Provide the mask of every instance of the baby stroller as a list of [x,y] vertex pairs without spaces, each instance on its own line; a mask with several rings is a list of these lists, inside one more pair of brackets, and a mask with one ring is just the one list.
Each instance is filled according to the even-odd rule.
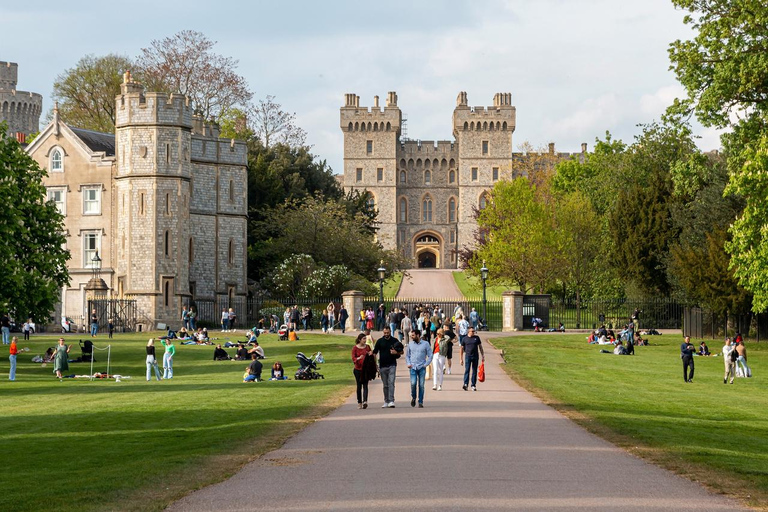
[[280,342],[281,341],[287,341],[289,336],[289,330],[287,325],[286,324],[282,324],[279,329],[278,332]]
[[96,361],[93,357],[93,343],[89,340],[79,340],[79,344],[81,349],[81,356],[80,360],[83,362],[87,362]]
[[295,380],[309,380],[324,379],[324,376],[316,371],[318,369],[317,364],[319,357],[319,353],[316,353],[310,358],[301,352],[297,352],[296,358],[300,366],[295,375]]

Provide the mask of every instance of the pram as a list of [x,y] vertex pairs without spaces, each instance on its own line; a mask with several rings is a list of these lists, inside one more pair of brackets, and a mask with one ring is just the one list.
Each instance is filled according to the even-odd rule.
[[296,358],[300,366],[295,375],[295,380],[309,380],[324,379],[324,376],[316,371],[314,370],[318,370],[317,363],[320,359],[320,352],[316,353],[310,358],[303,353],[298,351]]
[[81,349],[81,356],[80,360],[83,362],[87,362],[96,361],[93,357],[93,343],[89,340],[79,340],[79,344]]
[[280,342],[281,341],[287,341],[289,336],[289,330],[287,325],[286,324],[282,324],[279,329],[278,332]]

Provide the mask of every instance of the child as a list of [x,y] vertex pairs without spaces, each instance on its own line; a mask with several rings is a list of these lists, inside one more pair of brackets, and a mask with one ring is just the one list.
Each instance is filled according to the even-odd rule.
[[276,361],[273,366],[271,372],[271,380],[287,380],[287,378],[284,374],[284,370],[282,365],[280,361]]

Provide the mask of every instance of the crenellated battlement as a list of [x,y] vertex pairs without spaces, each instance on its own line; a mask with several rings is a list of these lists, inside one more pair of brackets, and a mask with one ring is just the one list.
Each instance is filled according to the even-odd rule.
[[343,131],[350,132],[368,132],[393,131],[399,133],[402,121],[402,114],[397,105],[397,96],[395,92],[388,92],[385,108],[379,105],[379,96],[374,96],[373,107],[360,106],[360,97],[353,93],[345,94],[345,104],[341,109],[340,126]]
[[191,129],[193,125],[192,112],[189,98],[180,94],[156,92],[146,92],[143,85],[132,80],[130,72],[126,72],[121,87],[121,94],[117,96],[116,128],[137,125],[155,125],[178,126]]
[[408,156],[416,155],[421,156],[450,156],[454,158],[458,156],[458,148],[453,141],[420,141],[409,140],[401,142],[397,155]]
[[0,90],[15,90],[18,80],[18,63],[0,61]]
[[18,72],[18,64],[10,62],[0,61],[0,122],[4,121],[8,122],[9,134],[15,137],[17,133],[30,134],[39,130],[39,120],[42,110],[42,94],[17,90]]

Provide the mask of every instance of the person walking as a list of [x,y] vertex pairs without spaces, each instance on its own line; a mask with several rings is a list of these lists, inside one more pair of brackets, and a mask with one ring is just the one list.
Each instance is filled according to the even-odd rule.
[[228,328],[230,332],[236,332],[236,325],[237,317],[236,313],[234,309],[230,307],[228,311]]
[[443,325],[443,333],[444,337],[448,337],[447,345],[446,362],[446,366],[445,373],[451,376],[452,370],[452,358],[456,335],[453,331],[452,326],[450,320],[446,320]]
[[222,308],[220,323],[221,323],[221,332],[227,332],[229,329],[229,314],[226,308],[226,307]]
[[334,328],[336,321],[336,313],[335,304],[331,301],[328,305],[327,309],[328,313],[328,332],[332,333],[334,332]]
[[727,385],[729,376],[730,376],[730,384],[733,384],[736,372],[736,360],[739,354],[734,349],[734,348],[731,344],[731,340],[728,336],[722,349],[722,352],[725,369],[723,383]]
[[386,313],[386,309],[384,304],[380,304],[377,310],[376,315],[376,329],[383,331],[385,326],[387,317]]
[[96,336],[98,332],[98,317],[96,309],[93,309],[90,319],[90,333],[91,337],[96,337]]
[[327,333],[328,332],[328,328],[329,320],[328,311],[324,309],[322,312],[320,322],[321,328],[323,333]]
[[395,408],[395,403],[394,395],[395,389],[395,383],[397,360],[403,353],[404,347],[397,339],[391,336],[391,330],[386,326],[383,331],[383,336],[377,340],[373,350],[373,354],[378,356],[378,364],[383,386],[384,402],[383,408]]
[[33,323],[31,318],[30,317],[23,325],[22,331],[23,333],[24,339],[25,341],[29,341],[32,330],[32,327]]
[[347,309],[345,308],[343,304],[340,306],[339,315],[339,326],[343,334],[344,332],[345,334],[346,325],[347,319],[348,321],[349,315]]
[[410,333],[412,329],[412,325],[410,317],[404,314],[400,323],[400,331],[402,336],[404,340],[410,340]]
[[163,358],[163,366],[164,370],[163,375],[163,379],[173,379],[173,358],[175,354],[175,347],[173,344],[172,340],[168,339],[169,340],[161,340],[161,342],[165,348],[165,352]]
[[68,354],[72,345],[66,346],[64,338],[59,338],[54,357],[54,372],[60,380],[62,377],[62,372],[69,370],[68,361]]
[[432,347],[426,339],[422,339],[418,331],[411,331],[411,337],[406,354],[406,362],[410,372],[411,396],[411,406],[415,408],[417,399],[417,384],[418,386],[418,407],[423,408],[426,368],[431,364],[433,357]]
[[9,360],[10,364],[9,379],[11,381],[15,381],[17,361],[17,356],[18,352],[17,343],[18,339],[14,336],[11,340],[9,350]]
[[695,352],[695,347],[690,341],[690,337],[686,336],[683,343],[681,345],[681,356],[683,363],[684,378],[685,382],[689,383],[693,381],[694,373],[694,365],[693,356]]
[[457,318],[457,326],[459,339],[459,343],[462,344],[463,338],[467,335],[470,328],[469,322],[460,314]]
[[146,348],[146,379],[148,382],[151,381],[151,372],[153,368],[155,375],[158,381],[162,380],[158,366],[155,352],[154,339],[149,339]]
[[114,319],[112,318],[110,318],[108,322],[108,338],[111,339],[113,338],[114,328]]
[[10,330],[10,320],[7,314],[3,314],[0,320],[0,330],[2,333],[2,340],[4,345],[9,344]]
[[432,344],[433,361],[432,359],[433,390],[441,391],[444,377],[444,373],[448,348],[452,340],[445,334],[442,328],[437,331]]
[[195,308],[191,307],[190,308],[188,315],[189,331],[190,329],[193,333],[196,329],[196,324],[197,312]]
[[746,348],[743,341],[739,341],[741,342],[737,343],[734,350],[737,352],[738,356],[736,362],[736,373],[738,374],[740,369],[743,374],[743,377],[751,377],[751,371],[747,364],[746,352]]
[[465,337],[460,340],[460,357],[461,363],[464,367],[464,383],[462,389],[466,391],[470,382],[470,366],[471,368],[471,390],[476,391],[478,368],[480,358],[484,363],[484,352],[480,338],[475,333],[474,329],[470,327]]
[[473,328],[477,331],[479,324],[479,315],[474,307],[472,307],[469,316],[469,321],[470,321]]
[[352,348],[351,355],[354,367],[353,372],[356,383],[356,390],[358,409],[366,409],[368,405],[367,403],[368,397],[368,377],[363,375],[363,368],[366,356],[372,353],[371,349],[366,343],[366,334],[360,333],[357,337],[355,346]]
[[185,305],[182,310],[181,316],[182,326],[186,329],[184,330],[188,330],[190,329],[189,320],[189,316],[188,318],[189,312],[187,306]]

